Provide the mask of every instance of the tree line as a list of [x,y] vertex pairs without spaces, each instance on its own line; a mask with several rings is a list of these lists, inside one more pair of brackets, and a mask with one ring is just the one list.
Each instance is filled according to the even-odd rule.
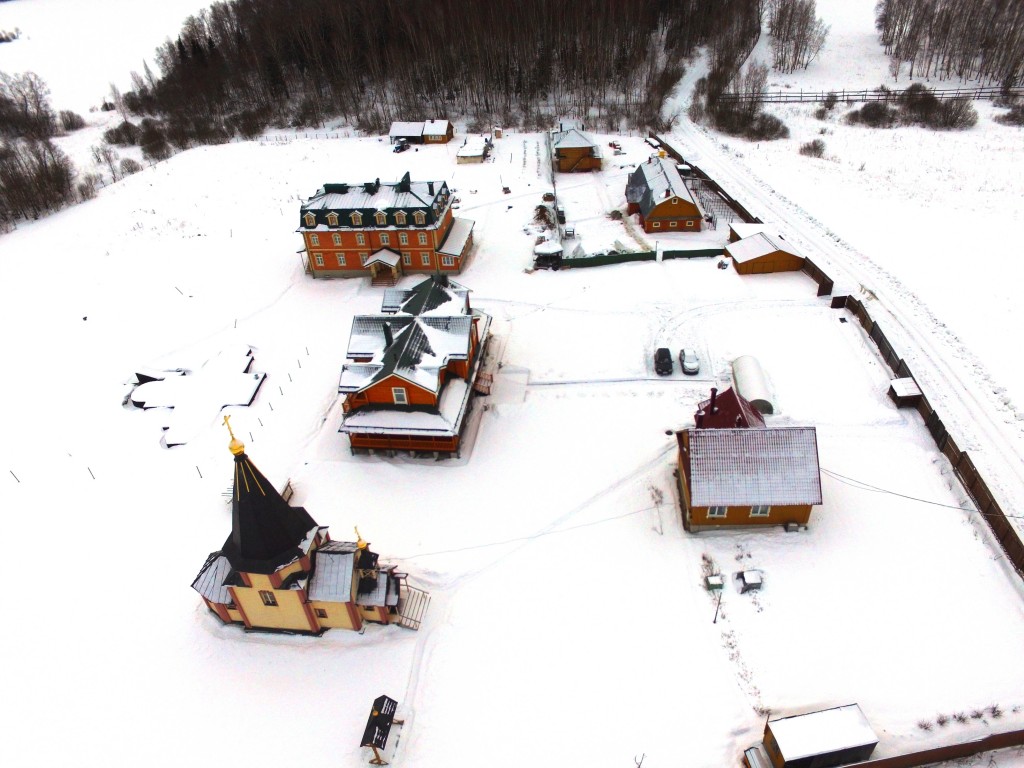
[[79,127],[83,122],[81,117],[71,112],[54,113],[49,103],[49,90],[44,81],[33,73],[11,75],[0,72],[0,229],[7,229],[17,219],[34,218],[63,206],[75,198],[73,165],[64,153],[52,143],[51,138],[58,132],[58,125]]
[[338,117],[367,132],[384,133],[391,121],[466,116],[477,125],[500,124],[534,129],[550,126],[558,116],[577,116],[606,129],[649,126],[661,128],[664,103],[683,73],[686,59],[701,45],[709,45],[716,60],[738,62],[749,52],[750,31],[759,26],[759,0],[526,0],[515,3],[468,3],[463,0],[438,0],[428,3],[397,0],[227,0],[187,19],[179,35],[156,51],[157,75],[147,67],[132,76],[133,90],[117,97],[131,113],[159,118],[170,143],[176,146],[223,140],[232,135],[255,136],[270,125],[315,125]]
[[1018,0],[880,0],[876,7],[876,25],[886,52],[892,59],[891,70],[894,77],[898,76],[904,64],[909,65],[909,76],[989,80],[1013,86],[1020,83],[1024,75],[1024,4]]
[[816,15],[816,0],[769,0],[767,8],[768,29],[772,39],[773,67],[783,73],[790,73],[799,68],[806,69],[823,47],[830,28]]

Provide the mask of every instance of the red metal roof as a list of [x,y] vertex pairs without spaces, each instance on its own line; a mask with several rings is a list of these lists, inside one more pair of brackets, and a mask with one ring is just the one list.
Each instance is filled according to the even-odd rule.
[[[698,429],[708,429],[764,427],[765,422],[761,414],[745,399],[737,393],[730,387],[716,394],[716,390],[712,388],[712,398],[700,403],[695,416],[695,424]],[[712,409],[712,399],[715,403]]]

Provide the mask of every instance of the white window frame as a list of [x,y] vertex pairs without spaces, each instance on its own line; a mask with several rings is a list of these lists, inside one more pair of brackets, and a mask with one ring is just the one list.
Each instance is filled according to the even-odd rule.
[[750,512],[750,517],[765,518],[770,516],[771,509],[771,505],[752,505]]
[[375,221],[378,226],[384,226],[387,222],[387,218],[385,213],[379,211],[374,214]]
[[408,397],[406,388],[402,387],[392,387],[392,395],[394,403],[398,405],[408,405]]
[[455,257],[448,255],[444,255],[446,256],[442,256],[442,265],[448,267],[455,267]]
[[363,233],[356,233],[356,239],[357,245],[365,245],[366,241],[365,234]]
[[365,266],[369,258],[369,252],[360,252],[359,256],[360,260],[362,266]]
[[421,266],[430,266],[431,262],[431,258],[429,253],[423,253],[421,256]]
[[334,245],[341,245],[341,235],[338,233],[334,233],[332,236],[332,241]]
[[408,245],[408,233],[402,231],[399,235],[399,245]]
[[304,215],[305,226],[310,227],[315,226],[315,215],[311,213],[308,213]]
[[678,226],[678,222],[674,221],[671,221],[670,224],[670,228],[677,228]]
[[427,233],[423,232],[420,232],[418,237],[419,245],[427,245],[428,243]]
[[320,267],[324,267],[324,258],[322,253],[314,253],[314,259],[316,266]]
[[404,266],[412,266],[412,256],[410,252],[402,252],[402,258]]
[[728,508],[727,506],[713,506],[708,508],[707,515],[708,519],[726,519]]
[[343,253],[337,253],[337,264],[339,267],[343,267],[347,266],[346,255]]
[[310,237],[310,244],[315,246],[319,246],[319,238],[317,234],[311,234]]
[[655,221],[653,222],[652,223],[652,228],[656,229],[661,227],[661,222],[659,221]]
[[686,227],[691,228],[694,226],[694,222],[691,220],[686,222]]
[[380,234],[380,243],[383,245],[390,245],[390,238],[389,233],[385,232]]
[[353,225],[358,226],[362,225],[362,217],[361,213],[357,212],[352,212],[350,215],[350,219]]

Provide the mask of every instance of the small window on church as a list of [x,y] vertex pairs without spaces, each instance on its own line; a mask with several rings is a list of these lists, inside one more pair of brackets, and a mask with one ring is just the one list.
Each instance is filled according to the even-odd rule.
[[276,598],[272,591],[264,590],[260,590],[259,594],[264,605],[267,606],[274,607],[278,605]]
[[315,610],[317,618],[323,619],[327,618],[327,610],[318,608]]

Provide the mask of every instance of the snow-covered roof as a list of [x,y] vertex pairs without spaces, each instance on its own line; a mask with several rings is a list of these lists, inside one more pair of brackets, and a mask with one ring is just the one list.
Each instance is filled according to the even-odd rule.
[[553,148],[558,149],[585,148],[596,148],[596,144],[578,129],[573,128],[568,130],[557,132],[553,135]]
[[439,314],[451,315],[468,313],[468,299],[469,289],[441,274],[428,278],[412,288],[390,288],[385,290],[381,311],[388,314],[399,313],[412,315]]
[[764,232],[760,232],[742,239],[736,242],[730,243],[725,246],[725,252],[737,262],[742,263],[780,251],[796,256],[800,256],[785,240],[778,236],[771,236]]
[[822,500],[815,427],[788,427],[784,428],[688,429],[691,505],[695,507],[820,504]]
[[488,149],[488,145],[487,140],[483,137],[475,136],[471,136],[466,139],[464,144],[456,153],[458,157],[475,157],[486,156]]
[[537,255],[550,255],[557,254],[562,252],[562,245],[560,241],[556,239],[549,239],[541,242],[534,247],[534,253]]
[[422,124],[422,136],[440,136],[447,135],[451,123],[447,120],[435,120],[431,119],[426,121]]
[[914,397],[922,395],[922,392],[916,381],[911,377],[893,379],[890,383],[892,390],[897,397]]
[[389,578],[389,572],[393,570],[394,566],[381,567],[375,589],[369,593],[358,595],[358,604],[365,606],[383,607],[387,605],[397,605],[398,599],[397,584],[394,578]]
[[645,216],[657,205],[667,198],[677,197],[693,204],[704,215],[701,205],[686,186],[674,163],[670,158],[653,157],[641,164],[630,176],[627,183],[626,196],[628,202],[638,204],[641,213]]
[[225,582],[232,569],[228,559],[220,551],[211,553],[201,570],[191,586],[204,597],[212,602],[226,605],[233,602]]
[[374,252],[366,262],[365,266],[369,266],[376,263],[382,263],[388,266],[393,267],[397,265],[401,259],[401,255],[390,249],[385,248]]
[[774,738],[786,762],[847,749],[877,744],[878,738],[857,703],[816,712],[768,721],[767,726]]
[[350,602],[352,598],[352,583],[354,568],[354,555],[357,545],[351,542],[327,541],[315,553],[315,567],[308,593],[310,600],[336,602]]
[[461,218],[454,218],[453,222],[443,243],[438,247],[437,252],[443,255],[461,256],[465,248],[466,244],[472,233],[475,223],[473,220]]
[[392,123],[389,132],[389,137],[407,137],[422,136],[424,129],[424,123],[420,122],[407,122],[397,121]]
[[[357,316],[353,321],[348,352],[349,359],[371,357],[372,361],[361,363],[354,362],[344,365],[338,387],[340,392],[356,392],[392,375],[396,375],[428,391],[438,393],[442,383],[441,373],[450,360],[467,359],[470,351],[472,322],[471,315],[453,315],[400,316]],[[390,330],[392,342],[388,344],[385,326]]]

